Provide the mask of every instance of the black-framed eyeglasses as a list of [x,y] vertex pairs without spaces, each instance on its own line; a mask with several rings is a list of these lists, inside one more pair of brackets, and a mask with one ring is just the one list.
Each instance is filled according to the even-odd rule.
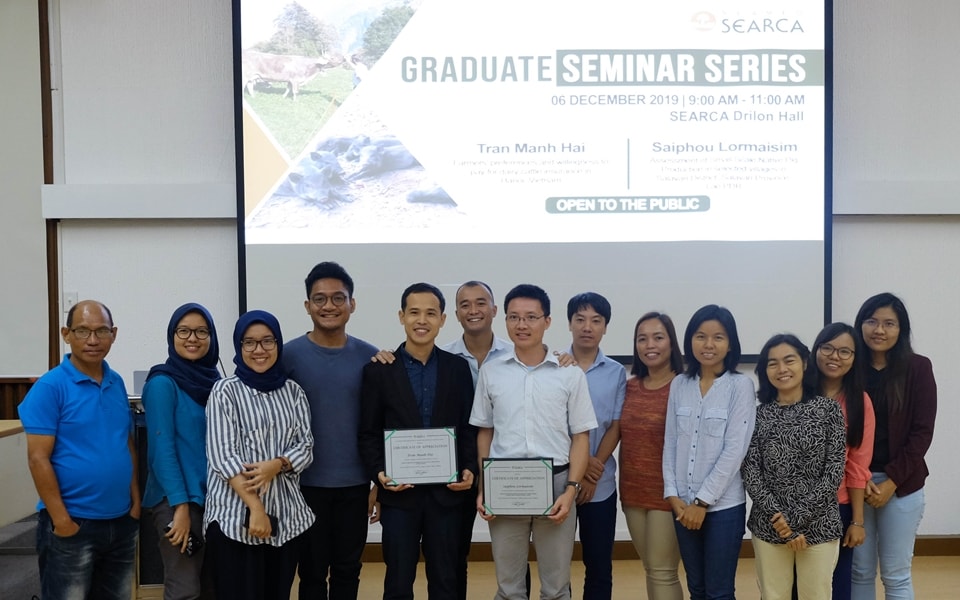
[[836,353],[839,358],[843,360],[847,360],[853,357],[855,353],[854,350],[847,348],[837,348],[829,344],[822,344],[818,350],[823,357],[828,357]]
[[113,329],[108,327],[103,327],[92,330],[88,328],[79,327],[69,330],[77,339],[84,340],[88,339],[92,333],[95,335],[97,339],[102,340],[111,338],[113,334]]
[[332,301],[333,305],[336,307],[342,306],[347,300],[348,296],[342,293],[337,293],[330,296],[322,294],[316,294],[310,298],[311,303],[317,307],[322,307],[326,305],[328,301]]
[[198,328],[178,327],[175,331],[176,336],[180,339],[187,340],[192,334],[195,335],[198,340],[204,340],[210,337],[210,330],[206,328]]
[[248,339],[243,339],[241,342],[241,346],[244,351],[250,353],[254,351],[258,345],[265,351],[273,350],[277,344],[277,339],[269,337],[260,340]]

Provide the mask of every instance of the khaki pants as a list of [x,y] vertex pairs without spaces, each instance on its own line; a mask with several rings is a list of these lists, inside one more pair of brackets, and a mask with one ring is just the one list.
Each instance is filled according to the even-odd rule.
[[678,576],[678,569],[680,558],[674,523],[674,514],[670,511],[655,510],[625,506],[623,510],[634,547],[643,563],[646,574],[646,584],[647,596],[652,600],[682,600],[683,593]]
[[752,541],[756,559],[755,565],[762,596],[764,600],[790,600],[792,593],[794,566],[796,566],[798,596],[799,600],[832,600],[832,577],[839,551],[839,539],[811,546],[799,551],[790,550],[785,544],[771,544],[753,537]]

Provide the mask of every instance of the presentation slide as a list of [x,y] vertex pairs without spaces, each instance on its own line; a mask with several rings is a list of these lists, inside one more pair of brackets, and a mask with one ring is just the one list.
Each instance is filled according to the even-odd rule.
[[[472,278],[490,282],[499,298],[517,282],[539,283],[552,295],[559,321],[569,295],[592,289],[609,297],[625,333],[612,340],[608,354],[630,354],[629,326],[646,309],[671,312],[680,326],[703,303],[728,305],[744,324],[744,353],[755,353],[769,334],[788,330],[810,340],[823,321],[826,92],[826,9],[821,0],[640,3],[633,1],[396,1],[242,0],[239,99],[243,109],[244,187],[243,208],[248,306],[272,309],[297,331],[310,325],[297,303],[306,271],[320,260],[339,260],[356,276],[363,310],[356,318],[361,334],[377,345],[391,346],[402,332],[395,321],[400,291],[412,281],[431,281],[453,297],[457,284]],[[569,343],[565,327],[554,327],[554,346]],[[445,339],[458,335],[455,323],[444,330]]]

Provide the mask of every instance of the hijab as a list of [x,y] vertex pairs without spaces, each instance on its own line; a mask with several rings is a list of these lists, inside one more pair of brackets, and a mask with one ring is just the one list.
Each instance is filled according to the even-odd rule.
[[[221,376],[216,367],[219,357],[219,348],[216,329],[212,317],[206,308],[196,303],[187,303],[177,308],[173,313],[167,326],[168,357],[165,363],[156,365],[149,370],[147,381],[158,375],[166,375],[195,402],[201,406],[206,406],[208,396],[213,385]],[[197,313],[205,319],[210,332],[208,352],[196,361],[186,359],[177,354],[175,347],[175,332],[180,321],[189,313]]]
[[[237,366],[235,374],[243,383],[262,392],[268,392],[278,389],[283,386],[287,378],[281,364],[283,342],[279,322],[272,314],[261,310],[253,310],[246,313],[239,318],[234,329],[233,340],[235,351],[234,362]],[[265,325],[271,332],[276,339],[277,360],[265,373],[258,373],[246,365],[243,360],[242,343],[244,335],[249,327],[258,323]]]

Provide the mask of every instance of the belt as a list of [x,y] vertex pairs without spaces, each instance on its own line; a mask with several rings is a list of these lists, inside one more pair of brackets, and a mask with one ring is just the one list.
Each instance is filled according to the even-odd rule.
[[553,469],[553,473],[555,474],[559,474],[568,471],[569,467],[569,463],[559,466],[554,466]]

